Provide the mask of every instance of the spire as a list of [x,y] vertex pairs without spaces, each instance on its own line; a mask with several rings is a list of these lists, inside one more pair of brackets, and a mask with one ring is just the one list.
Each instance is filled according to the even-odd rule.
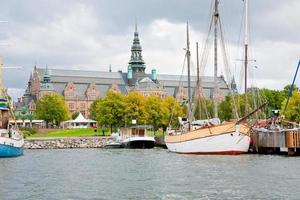
[[112,72],[111,63],[109,67],[109,72]]
[[37,62],[35,60],[34,71],[35,73],[37,70]]
[[234,75],[233,77],[230,84],[231,89],[233,93],[233,94],[237,94],[238,90],[237,92],[237,84],[236,83]]
[[48,67],[46,64],[46,68],[43,76],[43,81],[41,85],[41,90],[45,90],[49,91],[51,90],[52,92],[53,88],[53,84],[51,82],[51,77],[49,73]]
[[43,80],[46,84],[47,83],[51,82],[51,76],[50,76],[48,71],[48,67],[46,64],[45,74],[44,72]]
[[137,72],[145,73],[145,63],[142,57],[142,48],[140,44],[139,35],[138,31],[137,30],[137,24],[135,24],[135,29],[133,43],[131,47],[131,58],[129,62],[129,67],[131,67],[134,73]]

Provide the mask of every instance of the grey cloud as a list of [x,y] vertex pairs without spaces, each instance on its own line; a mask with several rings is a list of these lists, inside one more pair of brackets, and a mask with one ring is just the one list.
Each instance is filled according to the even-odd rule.
[[[107,70],[109,64],[112,64],[115,70],[121,69],[125,70],[128,62],[134,22],[137,17],[146,62],[151,67],[157,67],[162,73],[173,72],[180,73],[180,69],[174,71],[169,69],[181,67],[182,60],[180,58],[184,44],[184,24],[188,19],[194,32],[200,36],[194,35],[194,40],[202,41],[202,35],[206,33],[208,24],[209,10],[211,4],[210,0],[129,0],[43,0],[28,0],[24,1],[14,0],[3,0],[0,9],[0,20],[6,20],[10,23],[0,24],[0,41],[16,42],[14,46],[0,47],[0,53],[4,58],[5,66],[23,66],[23,71],[6,70],[4,80],[6,86],[16,88],[24,88],[35,61],[41,66],[49,65],[51,67]],[[298,11],[300,4],[297,0],[282,1],[278,0],[251,0],[250,4],[251,44],[254,52],[251,56],[259,61],[261,73],[256,76],[262,84],[264,80],[271,80],[273,76],[278,76],[279,83],[265,82],[267,86],[280,88],[291,75],[280,73],[280,66],[290,66],[288,71],[293,71],[292,63],[296,62],[297,57],[300,29],[298,21],[299,17]],[[232,60],[236,59],[235,46],[239,37],[242,13],[242,0],[221,0],[220,8],[226,37],[232,49],[230,53]],[[161,36],[163,29],[157,24],[157,20],[164,20],[171,24],[165,36]],[[273,54],[278,56],[274,59]]]

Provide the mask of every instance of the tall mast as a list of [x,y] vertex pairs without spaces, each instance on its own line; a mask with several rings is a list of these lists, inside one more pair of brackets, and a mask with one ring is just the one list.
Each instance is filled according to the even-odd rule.
[[214,93],[213,97],[214,103],[214,117],[217,118],[218,116],[218,102],[217,98],[218,86],[217,77],[218,65],[217,60],[218,62],[218,48],[217,44],[218,34],[218,24],[219,18],[218,7],[219,1],[217,0],[215,0],[214,15]]
[[191,130],[192,116],[192,108],[191,110],[192,105],[191,105],[192,103],[191,98],[192,100],[191,95],[191,84],[190,75],[191,77],[190,70],[190,49],[189,34],[189,30],[188,21],[187,23],[187,45],[186,52],[187,60],[188,76],[188,114],[189,126],[189,130]]
[[200,76],[199,61],[198,46],[198,42],[196,42],[196,50],[197,58],[196,56],[197,60],[197,88],[199,91],[200,83]]
[[245,96],[244,100],[245,104],[245,114],[246,116],[248,112],[247,99],[247,80],[248,62],[248,0],[244,0],[244,57],[244,62],[245,80],[245,89],[244,87]]

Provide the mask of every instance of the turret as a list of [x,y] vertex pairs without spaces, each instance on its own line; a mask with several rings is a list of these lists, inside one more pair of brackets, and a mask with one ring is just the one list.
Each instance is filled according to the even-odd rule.
[[151,77],[152,81],[156,82],[157,80],[157,78],[156,69],[152,69],[151,73]]
[[129,65],[127,75],[128,82],[128,85],[131,86],[133,82],[132,83],[133,73],[132,69]]

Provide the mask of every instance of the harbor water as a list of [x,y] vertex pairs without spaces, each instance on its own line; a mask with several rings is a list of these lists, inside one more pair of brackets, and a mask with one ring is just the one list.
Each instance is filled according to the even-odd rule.
[[182,155],[171,153],[164,149],[155,148],[146,150],[116,149],[74,149],[52,150],[25,150],[22,157],[0,159],[0,200],[28,200],[45,199],[49,200],[72,199],[159,199],[165,200],[206,199],[300,199],[300,192],[299,188],[300,182],[300,157],[294,157],[259,155],[219,156]]

